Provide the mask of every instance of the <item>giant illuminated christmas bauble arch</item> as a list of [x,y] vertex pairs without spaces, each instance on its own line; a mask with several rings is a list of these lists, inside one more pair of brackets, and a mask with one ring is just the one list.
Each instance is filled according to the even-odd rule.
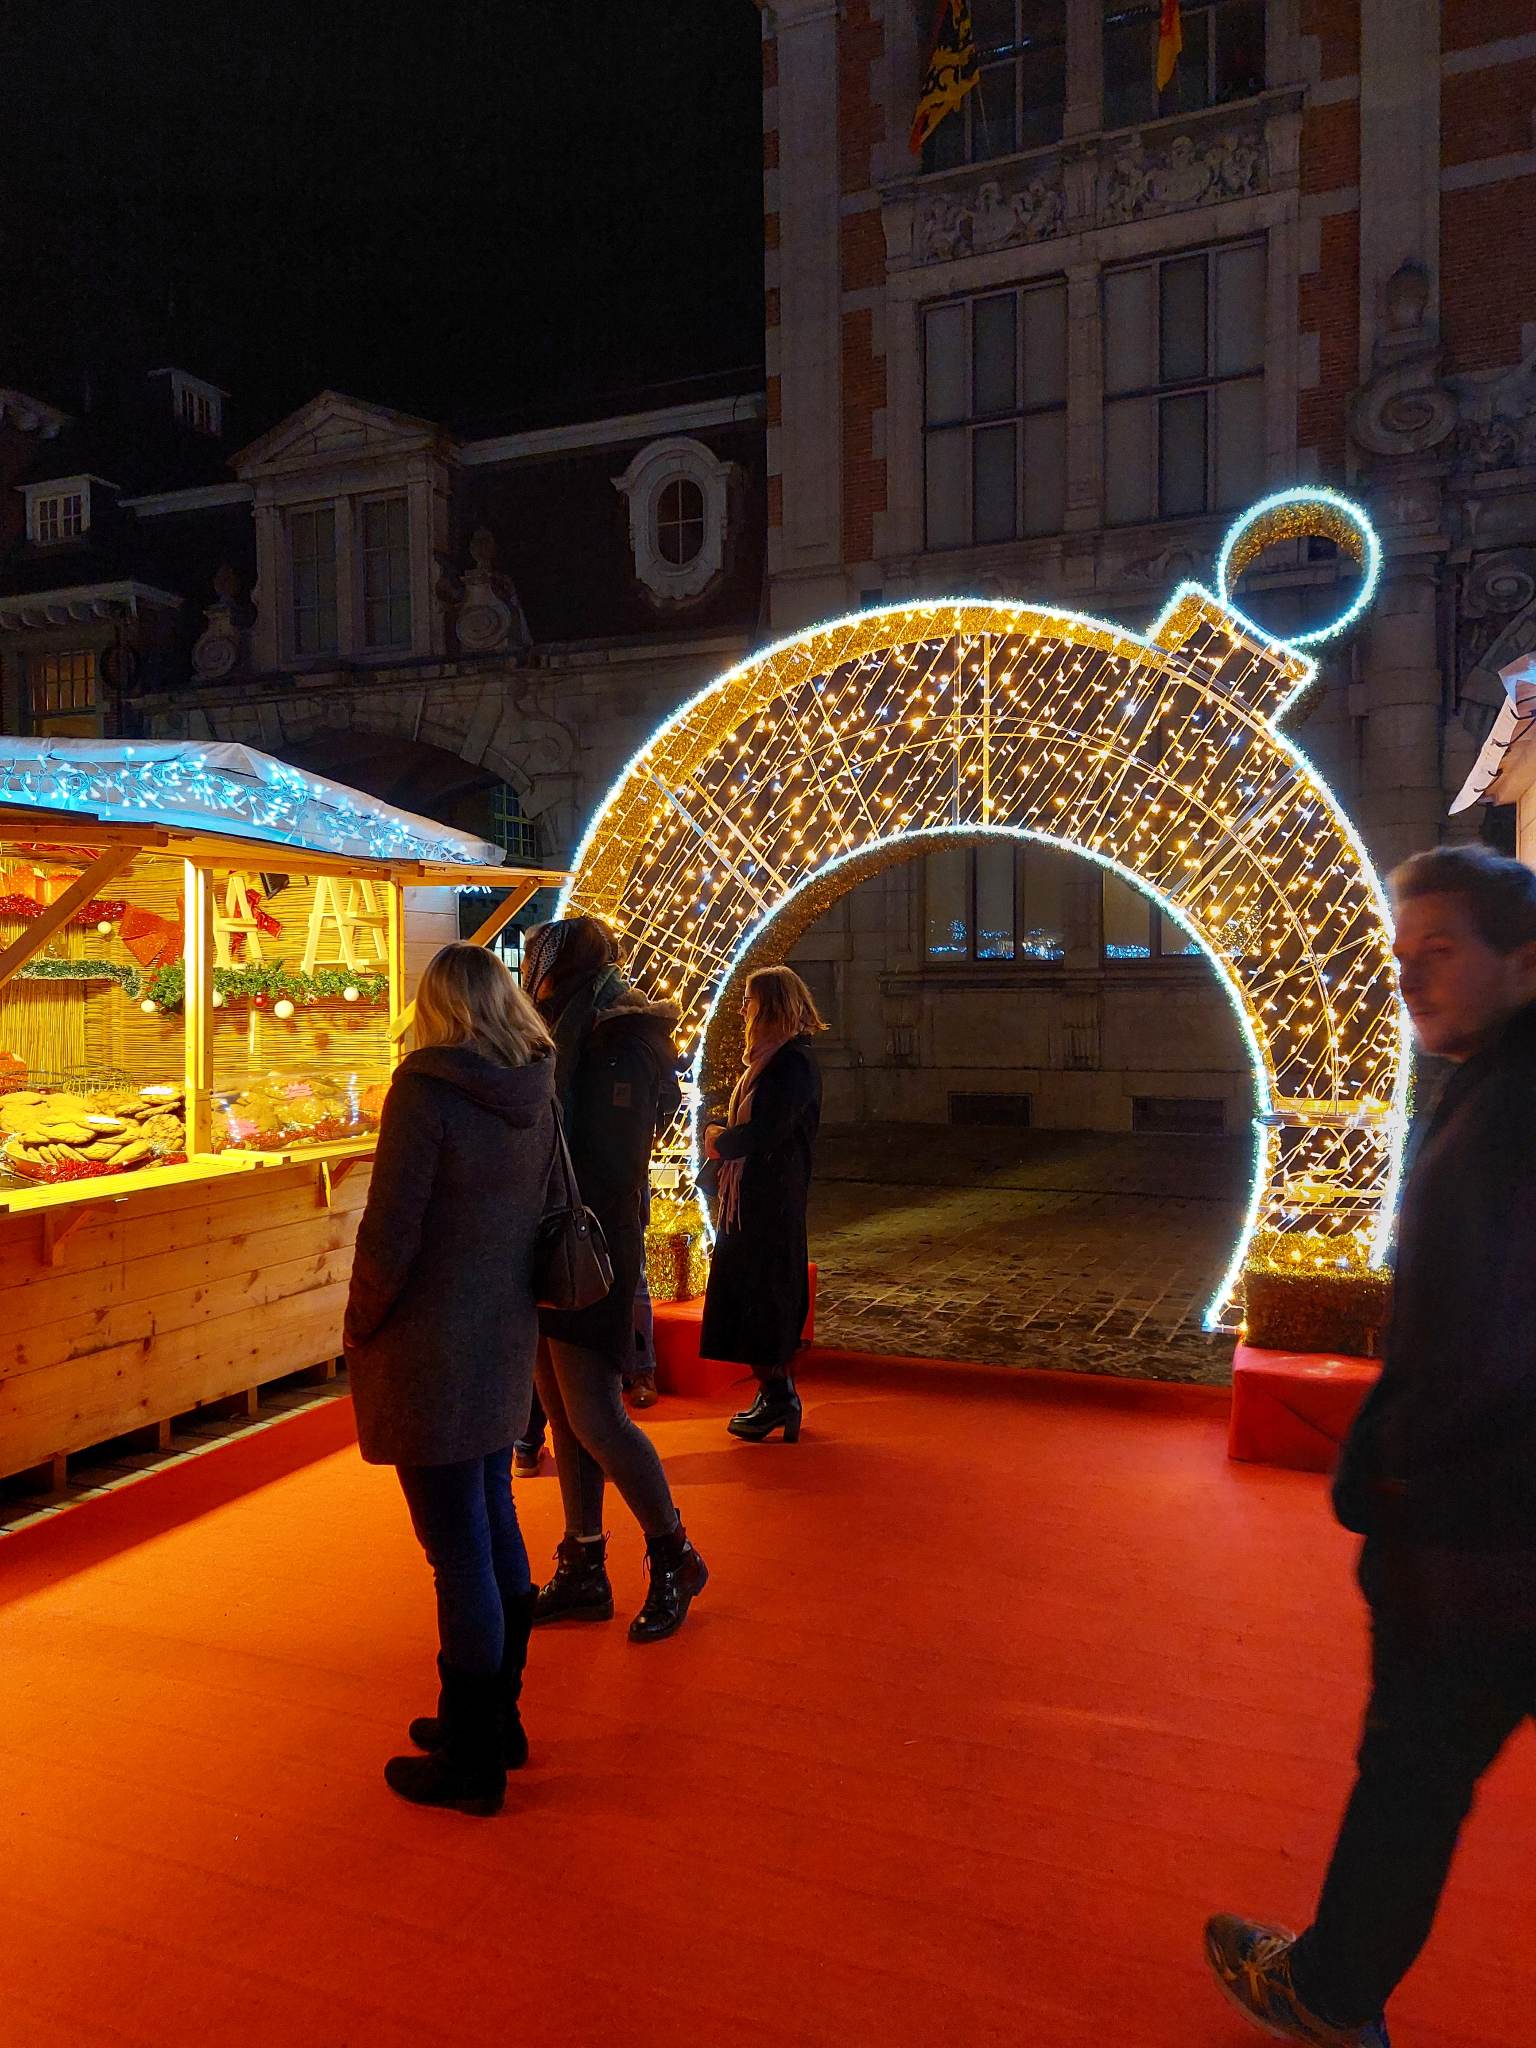
[[[718,1105],[739,1060],[738,982],[752,967],[782,958],[812,920],[868,875],[934,845],[996,833],[1044,841],[1089,857],[1143,888],[1201,947],[1231,999],[1252,1060],[1258,1114],[1253,1199],[1207,1319],[1213,1328],[1238,1322],[1245,1260],[1357,1269],[1380,1258],[1395,1192],[1409,1066],[1384,891],[1358,835],[1326,784],[1280,727],[1317,674],[1299,639],[1277,641],[1233,607],[1231,589],[1247,564],[1273,542],[1323,534],[1361,565],[1360,586],[1333,632],[1367,605],[1379,569],[1379,545],[1361,511],[1333,493],[1305,489],[1264,501],[1232,528],[1217,563],[1217,591],[1182,585],[1145,638],[1105,621],[1025,604],[946,599],[873,609],[800,633],[733,669],[668,719],[620,774],[583,841],[561,908],[605,917],[623,934],[630,975],[651,994],[677,1002],[701,1105]],[[663,1144],[658,1170],[671,1185],[692,1170],[693,1119]]]

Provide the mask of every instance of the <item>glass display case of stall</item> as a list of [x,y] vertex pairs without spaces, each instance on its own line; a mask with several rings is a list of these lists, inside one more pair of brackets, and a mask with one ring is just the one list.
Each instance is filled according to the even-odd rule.
[[213,961],[209,989],[210,1146],[214,1153],[288,1154],[304,1148],[366,1140],[376,1132],[393,1061],[391,958],[397,943],[398,893],[385,878],[228,869],[211,871]]
[[488,944],[540,887],[565,879],[554,871],[505,867],[499,847],[234,744],[0,738],[0,1211],[53,1205],[79,1195],[129,1193],[167,1178],[213,1178],[292,1158],[366,1155],[379,1127],[385,1093],[410,1019],[407,982],[459,921],[429,908],[448,889],[500,893],[473,938]]
[[162,956],[180,963],[182,863],[137,859],[120,868],[103,895],[78,897],[80,881],[102,861],[102,848],[8,838],[0,844],[0,948],[7,956],[23,947],[38,926],[51,926],[49,934],[0,986],[0,1193],[98,1179],[186,1161],[184,1033],[150,995]]

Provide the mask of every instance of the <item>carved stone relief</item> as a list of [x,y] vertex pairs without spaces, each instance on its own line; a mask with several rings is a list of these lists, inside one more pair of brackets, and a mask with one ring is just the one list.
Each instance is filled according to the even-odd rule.
[[460,648],[471,653],[525,650],[532,643],[525,615],[512,580],[496,569],[497,544],[490,530],[482,525],[469,538],[470,566],[457,576],[448,570],[438,578],[437,595],[451,616]]
[[1448,440],[1456,427],[1456,403],[1442,376],[1443,353],[1434,324],[1428,319],[1429,279],[1422,265],[1405,261],[1380,290],[1380,324],[1373,349],[1373,373],[1350,402],[1349,431],[1356,445],[1368,454],[1385,457],[1426,454]]
[[1001,179],[989,178],[966,194],[937,193],[925,202],[917,223],[917,251],[920,262],[944,261],[1050,239],[1064,231],[1066,204],[1060,163],[1056,163],[1008,191]]
[[1489,380],[1467,377],[1450,380],[1460,411],[1456,451],[1460,466],[1473,471],[1536,467],[1536,352],[1518,366]]
[[1507,696],[1499,671],[1536,650],[1536,550],[1508,550],[1473,562],[1463,586],[1463,603],[1491,600],[1488,614],[1463,619],[1458,648],[1463,671],[1457,708],[1462,725],[1476,743],[1484,740]]
[[216,601],[205,609],[206,628],[193,647],[191,659],[195,675],[201,682],[216,682],[224,679],[242,664],[246,649],[246,627],[249,612],[240,606],[240,584],[235,572],[228,563],[220,566],[214,578]]
[[1267,189],[1266,151],[1262,126],[1251,122],[1196,136],[1185,132],[1150,148],[1134,135],[1100,168],[1098,215],[1100,225],[1118,224],[1255,194]]

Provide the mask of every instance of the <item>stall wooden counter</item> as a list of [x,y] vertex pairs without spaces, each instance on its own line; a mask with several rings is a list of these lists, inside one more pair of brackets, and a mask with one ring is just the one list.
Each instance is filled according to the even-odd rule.
[[306,1368],[332,1369],[383,1094],[410,1022],[409,991],[425,959],[457,926],[456,889],[505,891],[474,937],[486,944],[558,871],[506,866],[499,848],[239,747],[0,739],[0,1478],[46,1465],[60,1478],[67,1454],[170,1419]]

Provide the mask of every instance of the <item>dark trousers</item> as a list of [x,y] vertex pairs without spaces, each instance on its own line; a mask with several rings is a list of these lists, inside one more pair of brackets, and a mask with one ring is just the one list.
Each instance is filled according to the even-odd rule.
[[535,1381],[551,1427],[567,1535],[595,1537],[602,1533],[606,1480],[612,1480],[647,1537],[668,1535],[678,1526],[678,1515],[659,1455],[645,1432],[630,1418],[623,1401],[621,1377],[606,1354],[559,1340],[543,1339],[539,1348]]
[[483,1458],[441,1466],[401,1466],[396,1468],[416,1534],[435,1576],[440,1646],[444,1662],[459,1670],[487,1673],[501,1669],[505,1635],[505,1603],[527,1595],[531,1586],[528,1556],[516,1516],[511,1483],[511,1446]]
[[1501,1630],[1496,1613],[1479,1627],[1476,1604],[1451,1606],[1444,1595],[1405,1599],[1390,1584],[1373,1586],[1369,1548],[1361,1577],[1372,1597],[1373,1669],[1355,1786],[1347,1807],[1313,1925],[1301,1938],[1292,1961],[1298,1990],[1319,2014],[1341,2025],[1360,2025],[1378,2017],[1429,1935],[1459,1836],[1480,1779],[1523,1719],[1536,1714],[1536,1629]]

